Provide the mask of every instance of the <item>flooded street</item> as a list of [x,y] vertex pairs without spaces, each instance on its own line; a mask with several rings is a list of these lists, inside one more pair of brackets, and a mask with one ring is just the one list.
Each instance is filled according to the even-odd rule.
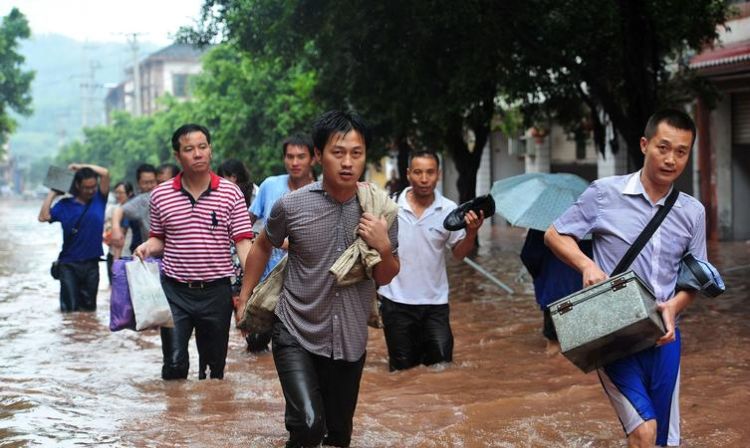
[[[191,341],[191,369],[188,381],[165,382],[160,379],[161,353],[158,331],[110,333],[108,294],[103,262],[97,313],[59,314],[58,283],[49,276],[49,263],[56,257],[61,242],[60,227],[36,222],[39,203],[2,200],[0,204],[0,447],[50,446],[163,447],[282,447],[287,435],[283,422],[283,399],[270,354],[251,355],[244,352],[244,341],[236,330],[232,332],[225,381],[197,381],[197,354]],[[371,329],[368,354],[354,426],[353,447],[624,447],[622,429],[594,374],[583,374],[561,356],[547,357],[541,331],[541,314],[532,298],[530,278],[518,278],[523,230],[493,227],[490,244],[485,242],[476,261],[517,291],[510,297],[463,262],[450,264],[452,326],[455,338],[454,364],[389,374],[383,332]],[[750,412],[750,266],[750,243],[736,242],[711,247],[711,258],[723,273],[729,292],[715,300],[699,299],[682,319],[683,353],[681,398],[683,447],[741,447],[750,444],[750,425],[745,421]]]

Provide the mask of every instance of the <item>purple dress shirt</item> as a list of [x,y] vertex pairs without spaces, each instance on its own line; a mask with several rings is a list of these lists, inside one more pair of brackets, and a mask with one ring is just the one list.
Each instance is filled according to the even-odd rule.
[[[626,175],[603,178],[592,183],[569,209],[552,224],[559,233],[569,235],[579,240],[589,233],[593,235],[594,249],[594,260],[605,273],[611,273],[617,264],[653,216],[664,203],[668,194],[655,203],[649,199],[640,180],[640,171]],[[681,257],[688,252],[701,259],[706,259],[705,212],[703,205],[693,197],[681,192],[673,208],[630,267],[653,291],[658,302],[664,302],[673,296]]]

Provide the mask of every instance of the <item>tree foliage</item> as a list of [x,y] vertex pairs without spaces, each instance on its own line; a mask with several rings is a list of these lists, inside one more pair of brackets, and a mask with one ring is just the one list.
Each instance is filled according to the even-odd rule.
[[24,71],[22,68],[25,58],[18,52],[19,40],[30,38],[30,29],[26,18],[17,8],[13,8],[2,20],[0,27],[0,144],[5,144],[8,134],[15,130],[16,122],[10,115],[11,110],[22,115],[29,115],[31,111],[31,101],[30,86],[34,76],[33,71]]
[[[716,39],[716,26],[726,20],[730,12],[723,0],[607,0],[589,3],[572,0],[468,0],[459,2],[426,0],[373,2],[361,0],[339,2],[328,0],[205,0],[203,27],[183,33],[194,41],[210,41],[218,36],[259,58],[273,60],[287,66],[307,58],[319,74],[314,100],[325,107],[354,107],[373,123],[380,145],[398,147],[402,156],[412,145],[450,151],[458,169],[461,201],[473,196],[477,170],[493,114],[502,113],[497,104],[520,104],[530,122],[540,115],[557,120],[570,129],[582,133],[584,119],[593,126],[598,147],[604,148],[604,118],[608,118],[627,144],[634,166],[643,163],[637,143],[647,118],[658,107],[677,104],[711,92],[706,83],[695,78],[687,68],[687,55]],[[468,130],[476,137],[473,148],[467,141]]]
[[310,99],[310,93],[316,81],[315,72],[302,63],[285,69],[273,61],[255,61],[246,54],[227,45],[218,45],[205,55],[203,73],[196,77],[191,101],[183,101],[167,96],[160,99],[160,111],[151,116],[134,117],[124,112],[114,113],[112,125],[84,129],[84,138],[64,147],[57,159],[63,163],[78,161],[96,163],[109,168],[114,179],[133,178],[137,166],[142,163],[160,164],[172,158],[171,135],[180,125],[193,122],[206,125],[211,132],[215,163],[220,163],[224,158],[233,157],[244,161],[250,170],[252,179],[258,182],[268,176],[283,171],[281,142],[293,132],[304,130],[312,119],[319,111]]

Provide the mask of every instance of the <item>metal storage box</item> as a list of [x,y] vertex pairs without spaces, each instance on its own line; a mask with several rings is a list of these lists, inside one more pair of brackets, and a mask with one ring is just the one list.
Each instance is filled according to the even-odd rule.
[[660,314],[656,311],[656,302],[652,292],[633,271],[628,271],[563,298],[548,306],[558,337],[563,355],[585,372],[589,372],[608,363],[653,346],[656,340],[666,333]]
[[68,169],[50,165],[45,179],[42,184],[51,189],[65,194],[70,192],[74,178],[74,173]]

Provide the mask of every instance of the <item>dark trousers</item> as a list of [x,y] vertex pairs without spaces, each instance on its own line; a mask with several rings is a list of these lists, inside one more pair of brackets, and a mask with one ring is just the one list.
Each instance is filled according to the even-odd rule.
[[386,298],[381,298],[381,307],[385,336],[389,357],[389,367],[391,371],[411,368],[420,364],[430,365],[442,362],[452,362],[453,337],[449,322],[449,305],[407,305],[392,301]]
[[99,270],[98,259],[88,260],[88,261],[60,263],[60,308],[62,312],[83,311],[95,311],[99,279]]
[[348,447],[351,440],[353,420],[366,353],[358,361],[350,362],[314,355],[303,348],[294,336],[290,334],[284,324],[277,320],[272,329],[272,350],[274,360],[286,402],[285,415],[285,425],[290,434],[286,447],[299,447],[318,446],[321,442],[327,446]]
[[543,311],[543,334],[545,338],[551,341],[558,341],[557,335],[551,316],[549,309],[545,308]]
[[233,309],[231,295],[230,281],[216,283],[204,288],[190,288],[185,284],[162,278],[162,285],[171,309],[175,328],[161,328],[161,332],[163,359],[162,378],[166,380],[187,378],[189,367],[188,345],[194,328],[199,358],[199,379],[205,379],[207,375],[206,370],[210,368],[210,378],[223,379],[228,345],[230,324]]
[[112,269],[114,261],[114,258],[112,253],[108,253],[106,257],[107,274],[108,276],[109,285],[112,285]]

